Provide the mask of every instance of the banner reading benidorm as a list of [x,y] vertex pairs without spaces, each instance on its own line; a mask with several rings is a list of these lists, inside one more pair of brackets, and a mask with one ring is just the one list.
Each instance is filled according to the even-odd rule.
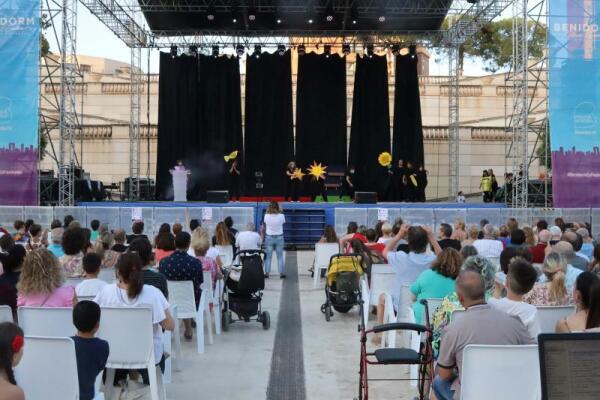
[[549,80],[550,84],[549,109],[549,124],[551,135],[553,186],[554,207],[600,207],[600,7],[600,0],[550,0],[549,37]]
[[39,40],[40,26],[39,22],[40,0],[0,0],[0,205],[37,205],[37,165],[39,86]]

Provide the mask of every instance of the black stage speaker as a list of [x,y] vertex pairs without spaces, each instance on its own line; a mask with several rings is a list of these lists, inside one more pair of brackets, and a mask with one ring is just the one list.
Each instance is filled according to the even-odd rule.
[[229,201],[229,193],[226,189],[225,191],[207,191],[207,195],[206,197],[207,203],[228,203]]
[[357,204],[376,204],[377,202],[377,193],[375,192],[355,192],[354,201]]

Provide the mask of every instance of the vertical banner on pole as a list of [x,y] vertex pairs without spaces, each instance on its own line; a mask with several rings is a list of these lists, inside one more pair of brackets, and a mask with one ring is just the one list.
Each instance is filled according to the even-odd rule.
[[0,0],[0,205],[37,205],[38,116],[39,102],[39,84],[40,0]]
[[549,35],[549,125],[551,136],[553,186],[554,207],[600,207],[600,117],[600,0],[550,0]]

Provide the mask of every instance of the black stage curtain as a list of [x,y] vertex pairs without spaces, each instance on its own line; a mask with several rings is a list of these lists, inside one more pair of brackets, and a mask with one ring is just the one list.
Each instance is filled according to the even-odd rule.
[[393,154],[394,160],[403,159],[405,162],[410,161],[419,165],[423,165],[424,161],[423,135],[422,128],[419,86],[417,68],[418,58],[410,55],[396,55],[395,82],[394,127],[393,132]]
[[159,119],[157,161],[157,198],[162,199],[171,197],[171,179],[169,170],[179,158],[192,173],[188,186],[188,200],[205,199],[206,190],[227,189],[227,170],[223,156],[236,149],[242,154],[241,102],[239,62],[236,57],[215,57],[200,55],[196,57],[182,56],[173,58],[170,54],[161,53],[159,95]]
[[[247,195],[256,195],[260,193],[266,195],[281,195],[284,191],[284,173],[287,163],[293,159],[293,117],[292,94],[291,61],[291,54],[289,50],[284,55],[263,53],[260,57],[248,56],[246,67],[245,124],[245,164],[243,168],[246,191]],[[255,178],[253,174],[257,171],[262,171],[264,188],[262,192],[255,189]]]
[[305,168],[314,161],[320,162],[325,165],[343,167],[346,163],[346,91],[345,58],[338,55],[331,55],[327,57],[322,54],[309,53],[298,57],[298,66],[296,124],[296,161],[299,166]]
[[355,190],[379,192],[379,198],[384,199],[384,185],[388,176],[387,169],[378,164],[378,156],[381,152],[390,151],[390,128],[387,62],[385,56],[362,57],[357,56],[353,99],[349,159],[349,164],[356,167],[355,184]]

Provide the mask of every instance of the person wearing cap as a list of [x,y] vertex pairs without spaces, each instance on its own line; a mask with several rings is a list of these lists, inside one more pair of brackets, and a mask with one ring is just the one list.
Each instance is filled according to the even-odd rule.
[[48,246],[47,249],[52,253],[58,258],[64,257],[64,252],[61,244],[62,240],[63,232],[63,228],[59,227],[51,230],[51,242]]
[[552,236],[549,230],[541,230],[538,235],[538,241],[536,245],[529,248],[532,256],[531,262],[535,264],[543,263],[545,256],[545,251]]
[[587,269],[590,259],[580,253],[581,247],[583,242],[581,237],[576,234],[576,233],[571,231],[567,231],[562,236],[561,240],[569,242],[572,245],[574,254],[572,256],[568,261],[572,266],[583,271],[587,271]]
[[[565,276],[565,285],[570,294],[572,292],[573,288],[578,275],[584,272],[574,267],[570,262],[571,258],[575,255],[572,245],[568,242],[564,241],[560,241],[552,247],[552,251],[562,255],[566,259],[567,263],[567,268]],[[543,273],[539,278],[539,282],[545,282],[548,280]]]
[[593,257],[593,253],[594,247],[593,240],[590,236],[588,229],[582,227],[582,228],[577,229],[576,233],[581,236],[582,240],[582,246],[580,252],[591,260]]

